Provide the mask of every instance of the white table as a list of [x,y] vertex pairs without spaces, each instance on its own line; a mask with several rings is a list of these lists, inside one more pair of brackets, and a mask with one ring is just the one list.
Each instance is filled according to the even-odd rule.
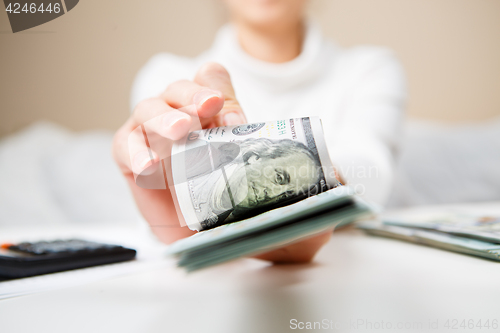
[[[334,232],[332,240],[321,250],[313,264],[274,266],[252,259],[244,259],[188,275],[167,263],[163,266],[79,286],[12,298],[0,301],[0,332],[218,332],[278,332],[301,331],[290,329],[290,321],[295,318],[299,322],[322,322],[337,325],[359,324],[338,329],[334,328],[323,330],[331,332],[368,332],[379,327],[420,325],[425,328],[431,321],[444,331],[446,320],[457,320],[457,328],[465,320],[500,321],[500,263],[390,239],[372,237],[351,228]],[[476,329],[447,330],[451,332],[499,332],[500,329]],[[489,206],[500,208],[500,202]],[[386,331],[412,331],[407,329]],[[416,326],[416,331],[425,331]]]

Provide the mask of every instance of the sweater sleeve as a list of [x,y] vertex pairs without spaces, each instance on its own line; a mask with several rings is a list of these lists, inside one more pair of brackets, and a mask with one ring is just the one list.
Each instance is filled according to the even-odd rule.
[[378,49],[374,52],[364,52],[362,57],[355,64],[356,69],[353,73],[351,83],[344,92],[339,112],[340,116],[338,120],[341,126],[335,126],[339,129],[334,144],[329,149],[333,162],[341,176],[349,185],[353,186],[362,197],[377,204],[384,205],[387,200],[391,190],[394,171],[394,166],[399,144],[406,100],[406,85],[402,68],[394,56],[388,51]]

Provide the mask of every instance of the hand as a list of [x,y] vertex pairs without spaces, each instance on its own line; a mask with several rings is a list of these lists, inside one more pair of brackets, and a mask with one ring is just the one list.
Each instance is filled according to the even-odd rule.
[[328,242],[333,232],[333,228],[317,235],[311,237],[286,246],[266,253],[255,256],[255,258],[274,262],[275,263],[307,263],[311,261],[322,246]]
[[155,153],[153,161],[149,159],[149,154],[136,154],[130,157],[129,135],[139,126],[153,119],[159,120],[153,122],[151,129],[159,136],[165,138],[169,141],[178,140],[187,134],[194,124],[199,121],[204,128],[245,123],[246,119],[236,99],[228,73],[221,65],[210,63],[203,66],[198,72],[193,81],[182,80],[172,83],[160,96],[142,101],[136,107],[131,116],[115,135],[113,142],[113,155],[129,185],[139,209],[144,217],[161,241],[169,243],[195,233],[186,227],[181,227],[170,191],[166,190],[154,190],[142,188],[136,185],[134,175],[140,174],[146,169],[150,170],[158,167],[159,159]]
[[[170,243],[195,233],[186,227],[181,227],[173,199],[169,189],[157,190],[145,189],[136,185],[134,174],[140,174],[144,171],[158,168],[160,161],[158,155],[153,152],[153,160],[147,155],[136,154],[130,157],[129,135],[137,128],[146,122],[150,123],[149,130],[170,141],[175,141],[185,136],[199,122],[203,128],[208,128],[246,123],[246,118],[236,98],[228,72],[221,65],[214,63],[208,63],[198,71],[193,81],[183,80],[172,83],[160,96],[145,100],[138,104],[131,116],[115,135],[113,142],[113,155],[129,185],[139,209],[153,231],[162,242]],[[329,239],[331,232],[327,232],[271,252],[257,256],[257,258],[278,262],[309,262],[322,245]]]

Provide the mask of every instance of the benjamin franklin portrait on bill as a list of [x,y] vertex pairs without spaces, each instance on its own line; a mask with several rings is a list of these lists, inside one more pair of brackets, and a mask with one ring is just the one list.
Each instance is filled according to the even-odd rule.
[[186,177],[192,203],[197,217],[204,228],[209,228],[219,225],[247,218],[256,214],[259,210],[281,205],[285,202],[295,197],[306,195],[312,191],[319,192],[324,181],[321,163],[316,155],[302,143],[288,139],[274,140],[262,138],[206,145],[201,149],[193,149],[185,151],[185,157]]

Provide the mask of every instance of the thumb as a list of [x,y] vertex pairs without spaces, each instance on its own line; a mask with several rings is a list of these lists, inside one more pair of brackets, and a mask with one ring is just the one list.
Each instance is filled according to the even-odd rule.
[[210,62],[202,66],[195,76],[194,82],[203,86],[220,91],[224,97],[224,104],[222,109],[214,118],[215,122],[217,126],[236,125],[242,124],[247,122],[246,118],[236,98],[229,74],[223,66],[217,63]]

